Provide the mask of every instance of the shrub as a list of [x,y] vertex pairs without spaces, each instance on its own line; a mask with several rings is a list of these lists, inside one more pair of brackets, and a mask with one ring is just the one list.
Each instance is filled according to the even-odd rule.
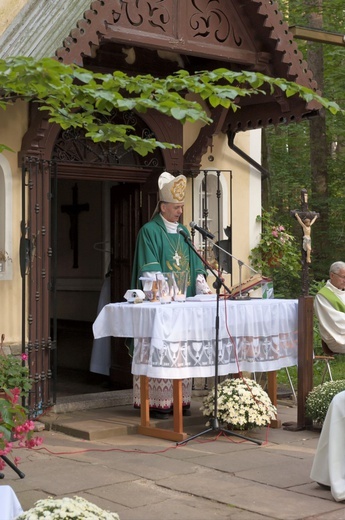
[[337,381],[333,381],[327,382],[317,386],[308,394],[306,401],[306,415],[314,421],[318,423],[323,424],[330,404],[334,396],[340,392],[345,390],[345,380],[339,380]]

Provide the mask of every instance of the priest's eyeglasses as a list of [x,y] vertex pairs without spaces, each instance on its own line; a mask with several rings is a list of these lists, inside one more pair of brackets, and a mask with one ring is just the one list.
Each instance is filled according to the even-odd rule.
[[337,276],[343,280],[345,280],[345,275],[339,275],[338,273],[334,272],[331,273]]

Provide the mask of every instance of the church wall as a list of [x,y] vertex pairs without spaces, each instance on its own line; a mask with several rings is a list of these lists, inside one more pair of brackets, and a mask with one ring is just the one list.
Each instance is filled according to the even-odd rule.
[[14,3],[13,0],[1,0],[0,9],[0,36],[11,23],[24,6],[28,3],[28,0],[16,0]]
[[[6,111],[1,113],[0,136],[0,142],[11,148],[13,152],[6,151],[2,152],[3,162],[8,167],[8,173],[11,177],[11,188],[6,194],[7,199],[6,203],[12,202],[12,215],[7,229],[10,236],[7,239],[7,244],[11,244],[11,250],[8,252],[12,258],[11,269],[12,267],[11,279],[5,280],[0,278],[0,300],[1,304],[0,321],[0,334],[5,334],[5,343],[20,343],[21,339],[21,303],[22,281],[20,272],[19,259],[20,226],[21,218],[21,170],[18,166],[18,152],[20,151],[22,138],[26,130],[28,121],[28,116],[27,105],[22,102],[17,102],[13,105],[8,107]],[[8,197],[12,197],[12,201],[8,201]]]
[[[257,240],[261,229],[255,221],[257,215],[261,214],[261,174],[237,154],[229,148],[227,136],[221,133],[213,137],[212,152],[208,149],[202,158],[201,169],[210,170],[232,170],[232,212],[230,202],[230,188],[229,184],[230,176],[226,171],[222,177],[224,190],[223,194],[225,203],[227,207],[223,216],[223,228],[232,224],[232,255],[250,266],[248,257],[252,248]],[[259,163],[261,151],[261,130],[238,133],[235,139],[236,146]],[[234,259],[232,281],[229,275],[225,275],[225,283],[229,286],[238,283],[239,279],[238,262]],[[192,217],[191,204],[187,202],[184,213],[184,223],[188,225]],[[242,269],[242,281],[247,279],[253,274],[245,265]],[[201,180],[195,179],[194,190],[197,191]],[[186,142],[190,143],[192,139],[192,132],[188,132]],[[191,188],[191,181],[188,186],[190,196]],[[212,161],[208,160],[211,155],[215,159]],[[194,197],[194,204],[196,204],[197,196]],[[192,199],[187,195],[187,201]],[[231,223],[231,212],[233,221]]]

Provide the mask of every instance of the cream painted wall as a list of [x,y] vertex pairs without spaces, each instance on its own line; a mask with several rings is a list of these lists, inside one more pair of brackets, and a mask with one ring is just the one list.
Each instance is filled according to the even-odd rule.
[[19,263],[19,249],[20,233],[21,211],[21,170],[18,166],[18,153],[21,147],[22,138],[27,128],[28,121],[26,104],[22,102],[18,102],[13,105],[8,107],[6,111],[1,113],[0,138],[0,143],[7,144],[14,152],[3,151],[0,167],[6,166],[12,176],[12,217],[9,229],[11,236],[12,249],[11,253],[12,261],[12,280],[0,280],[0,299],[1,303],[0,324],[0,334],[5,334],[5,339],[6,343],[20,343],[21,339],[21,279]]
[[[209,148],[202,159],[201,169],[214,170],[231,170],[233,175],[232,188],[233,192],[232,201],[232,222],[231,224],[230,204],[228,207],[227,220],[224,216],[223,227],[232,224],[232,247],[234,258],[232,284],[235,285],[239,280],[239,269],[237,259],[250,266],[248,258],[251,249],[259,239],[260,228],[255,221],[256,216],[261,213],[261,174],[237,154],[230,149],[228,145],[227,136],[223,134],[214,135],[212,154],[214,161],[207,160],[211,153]],[[236,146],[259,163],[261,152],[261,131],[250,131],[243,133],[238,133],[236,137]],[[192,124],[185,133],[187,138],[183,142],[188,148],[192,143],[195,130]],[[192,214],[190,205],[186,205],[184,213],[184,223],[188,225]],[[253,273],[248,267],[242,266],[242,281],[247,280]],[[194,182],[195,196],[194,203],[197,203],[197,178]],[[230,286],[230,275],[225,275],[225,283]],[[228,183],[229,176],[224,174],[224,181]],[[189,189],[191,189],[191,182],[189,182]]]
[[28,2],[28,0],[0,0],[0,35],[3,33],[20,11]]
[[[249,235],[249,243],[250,249],[256,246],[260,238],[261,225],[256,221],[256,217],[261,214],[261,206],[262,202],[261,193],[261,174],[257,169],[250,165],[250,174],[249,196],[250,200],[249,215],[250,222]],[[261,130],[253,130],[249,132],[249,156],[261,165]]]

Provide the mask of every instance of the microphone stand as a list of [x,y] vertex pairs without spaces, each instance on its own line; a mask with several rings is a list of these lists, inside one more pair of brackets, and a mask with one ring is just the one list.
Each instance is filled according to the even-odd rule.
[[[25,476],[25,474],[10,460],[9,460],[7,456],[3,455],[1,455],[0,458],[16,473],[22,480]],[[0,479],[2,479],[4,478],[4,474],[2,473],[0,473]]]
[[235,436],[248,441],[261,445],[261,441],[254,439],[248,438],[242,435],[226,429],[221,428],[219,423],[218,416],[218,367],[219,345],[219,311],[220,289],[222,285],[230,294],[230,290],[225,286],[223,281],[219,276],[208,264],[205,260],[195,248],[188,235],[183,230],[179,230],[180,234],[184,237],[185,241],[190,248],[201,260],[206,267],[215,275],[216,279],[212,286],[216,289],[216,306],[215,337],[215,363],[214,386],[214,391],[215,395],[214,400],[214,409],[213,416],[210,420],[210,427],[205,430],[182,441],[176,443],[176,445],[183,445],[192,440],[198,437],[213,431],[220,433],[225,433],[231,436]]
[[[185,241],[190,248],[199,258],[202,262],[207,268],[213,274],[216,279],[216,280],[213,285],[215,289],[216,288],[215,284],[219,282],[219,289],[222,285],[226,291],[231,295],[231,289],[228,288],[225,284],[223,280],[214,269],[202,256],[196,249],[189,236],[182,229],[178,229],[177,232],[182,235]],[[207,237],[205,237],[206,239],[207,241]]]
[[246,264],[241,260],[236,257],[232,254],[225,250],[216,243],[215,242],[211,240],[211,243],[220,250],[222,251],[229,256],[234,259],[238,262],[239,272],[239,295],[237,299],[249,299],[249,296],[243,296],[241,286],[242,288],[242,267],[244,266],[251,270],[252,272],[256,274],[260,274],[259,272],[254,269],[250,266]]

